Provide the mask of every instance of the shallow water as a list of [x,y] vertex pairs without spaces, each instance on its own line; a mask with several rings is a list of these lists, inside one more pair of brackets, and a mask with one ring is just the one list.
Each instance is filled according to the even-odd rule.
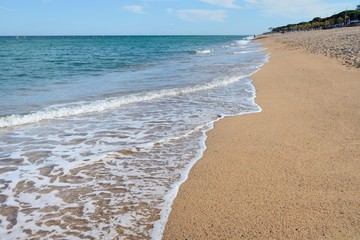
[[170,205],[180,183],[186,178],[187,172],[204,151],[205,133],[222,116],[257,112],[261,110],[254,102],[255,92],[250,76],[260,68],[267,58],[260,46],[241,36],[208,36],[168,37],[71,37],[31,38],[17,40],[1,37],[0,53],[9,48],[8,54],[0,54],[0,58],[9,64],[1,65],[0,85],[1,89],[0,109],[0,201],[2,205],[0,212],[0,234],[8,239],[38,237],[46,238],[91,239],[129,238],[154,239],[160,238]]

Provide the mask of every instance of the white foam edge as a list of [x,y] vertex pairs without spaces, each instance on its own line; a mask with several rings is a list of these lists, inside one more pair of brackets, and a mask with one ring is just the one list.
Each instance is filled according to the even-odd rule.
[[[165,206],[161,209],[160,214],[160,219],[154,223],[154,227],[151,236],[151,240],[158,240],[162,239],[165,229],[166,224],[170,215],[172,209],[172,205],[179,191],[181,185],[188,179],[190,171],[193,167],[202,157],[207,148],[206,143],[207,135],[206,133],[214,128],[214,123],[226,117],[231,117],[251,114],[260,113],[263,109],[255,102],[256,94],[256,90],[254,85],[252,83],[254,94],[251,98],[248,98],[253,100],[251,102],[259,108],[258,111],[248,112],[231,115],[221,115],[221,117],[204,125],[204,127],[208,125],[208,129],[202,130],[201,147],[197,155],[189,162],[184,170],[181,175],[180,180],[172,184],[168,192],[165,196],[164,200],[165,200],[164,204]],[[256,71],[249,76],[254,74],[259,71],[264,64],[268,62],[269,54],[267,54],[264,63],[260,65]]]
[[249,40],[254,40],[254,36],[252,35],[249,36],[244,38],[244,39]]
[[234,52],[230,52],[226,54],[236,54],[234,55],[239,54],[243,54],[252,53],[256,53],[264,50],[262,48],[261,50],[247,51]]
[[196,54],[208,54],[213,52],[213,50],[211,49],[207,49],[203,50],[194,50],[193,53]]
[[245,45],[251,42],[251,40],[250,40],[240,39],[242,40],[237,40],[232,44],[240,46]]
[[251,114],[258,113],[262,111],[261,107],[254,102],[253,103],[259,107],[258,111],[249,112],[232,115],[223,115],[219,118],[205,125],[205,128],[207,125],[207,129],[203,130],[203,135],[201,139],[201,147],[197,155],[189,162],[181,175],[180,180],[172,185],[168,193],[165,197],[165,207],[161,210],[160,215],[160,220],[154,223],[154,227],[151,238],[153,240],[157,240],[162,239],[167,221],[170,215],[172,209],[172,205],[179,191],[181,185],[188,179],[190,171],[193,167],[202,157],[207,148],[206,143],[207,135],[206,133],[214,128],[214,123],[226,117],[230,117]]
[[240,75],[242,76],[231,77],[228,79],[223,79],[219,81],[214,81],[201,85],[197,85],[179,88],[156,90],[151,92],[143,93],[139,93],[134,95],[93,101],[87,102],[77,102],[68,104],[56,105],[42,109],[36,112],[32,112],[24,115],[19,115],[15,114],[3,117],[0,117],[0,128],[9,127],[39,122],[44,120],[48,120],[85,114],[96,112],[100,112],[120,107],[124,105],[158,99],[165,97],[177,96],[183,94],[193,93],[228,85],[250,76],[252,74]]

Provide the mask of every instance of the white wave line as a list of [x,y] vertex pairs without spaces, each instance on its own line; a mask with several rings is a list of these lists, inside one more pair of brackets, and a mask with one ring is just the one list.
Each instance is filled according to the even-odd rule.
[[205,85],[200,85],[191,87],[167,89],[138,94],[129,96],[99,100],[88,102],[80,102],[64,105],[55,105],[51,107],[45,108],[39,111],[22,115],[16,114],[11,115],[0,118],[0,128],[8,127],[38,122],[43,120],[47,120],[84,114],[103,111],[120,107],[127,104],[150,101],[161,98],[174,96],[212,89],[234,83],[250,75],[245,75],[238,77],[234,77],[227,80],[209,83]]

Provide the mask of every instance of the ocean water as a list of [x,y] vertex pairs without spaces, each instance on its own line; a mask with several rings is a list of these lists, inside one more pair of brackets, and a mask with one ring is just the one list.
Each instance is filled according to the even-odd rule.
[[39,237],[43,239],[160,239],[174,198],[179,186],[186,178],[191,167],[201,156],[205,148],[206,131],[212,128],[213,122],[225,116],[260,112],[260,107],[254,102],[255,91],[250,77],[267,61],[267,55],[260,51],[262,47],[245,36],[131,36],[85,37],[0,37],[0,235],[2,239],[29,239]]

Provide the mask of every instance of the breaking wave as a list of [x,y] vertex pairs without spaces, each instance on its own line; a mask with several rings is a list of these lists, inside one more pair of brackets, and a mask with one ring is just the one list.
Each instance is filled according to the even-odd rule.
[[207,50],[195,50],[191,52],[194,54],[207,54],[212,53],[213,50],[209,49],[205,49]]
[[120,107],[124,105],[141,102],[145,102],[157,99],[202,91],[228,85],[238,81],[248,76],[249,75],[243,75],[245,76],[233,77],[227,79],[217,80],[206,84],[180,88],[167,89],[152,91],[145,93],[143,92],[125,96],[92,101],[85,101],[51,106],[38,111],[20,115],[16,114],[0,117],[0,128],[9,127],[26,124],[35,123],[44,120],[49,120],[57,118],[67,117],[71,116],[104,111]]

